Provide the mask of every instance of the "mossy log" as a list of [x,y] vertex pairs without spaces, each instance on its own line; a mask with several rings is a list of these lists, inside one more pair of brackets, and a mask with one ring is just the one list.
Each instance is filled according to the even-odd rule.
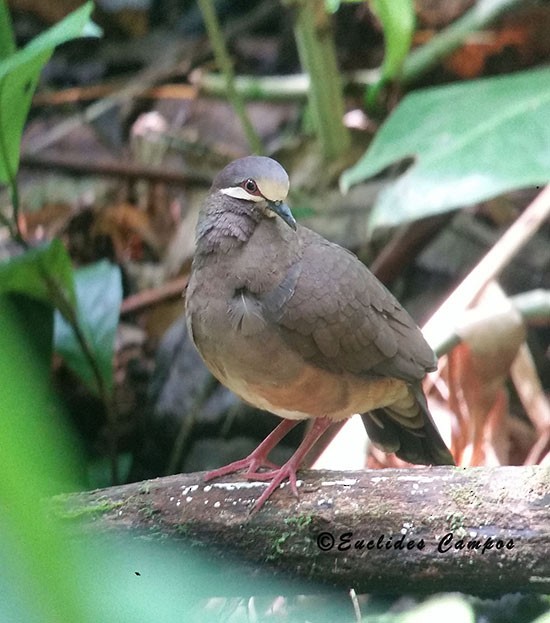
[[75,523],[77,531],[105,533],[120,530],[141,536],[181,539],[214,547],[217,556],[242,559],[263,572],[267,566],[275,571],[366,592],[406,593],[411,592],[458,591],[490,595],[512,591],[550,593],[550,467],[461,468],[445,467],[353,471],[300,471],[299,501],[292,496],[288,486],[281,487],[258,513],[250,514],[249,510],[266,485],[259,482],[243,482],[239,475],[204,484],[204,473],[185,474],[54,498],[52,509],[58,517]]

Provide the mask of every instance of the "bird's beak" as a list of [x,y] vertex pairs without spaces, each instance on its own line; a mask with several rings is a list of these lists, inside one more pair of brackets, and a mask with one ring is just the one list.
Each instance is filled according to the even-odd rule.
[[293,216],[287,204],[282,201],[267,201],[267,205],[269,209],[279,216],[294,230],[296,230],[296,221]]

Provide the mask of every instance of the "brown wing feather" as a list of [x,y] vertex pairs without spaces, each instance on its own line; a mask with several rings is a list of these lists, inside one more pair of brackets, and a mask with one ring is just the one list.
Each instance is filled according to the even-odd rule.
[[306,359],[319,367],[333,371],[345,371],[361,375],[391,376],[411,382],[417,381],[436,366],[434,355],[415,323],[394,297],[353,254],[339,246],[327,241],[310,230],[300,227],[299,233],[302,245],[301,257],[290,269],[278,288],[260,297],[266,316],[278,325],[283,339]]

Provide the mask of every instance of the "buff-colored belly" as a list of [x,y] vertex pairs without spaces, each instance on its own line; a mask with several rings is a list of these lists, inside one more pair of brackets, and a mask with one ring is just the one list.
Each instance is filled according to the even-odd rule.
[[258,408],[266,410],[288,419],[303,419],[313,417],[328,417],[336,421],[347,418],[356,413],[364,413],[370,410],[390,405],[404,398],[408,392],[407,385],[402,381],[390,378],[373,380],[360,378],[350,375],[335,374],[304,365],[301,371],[293,380],[283,383],[262,384],[252,383],[238,377],[221,379],[225,384],[244,400]]

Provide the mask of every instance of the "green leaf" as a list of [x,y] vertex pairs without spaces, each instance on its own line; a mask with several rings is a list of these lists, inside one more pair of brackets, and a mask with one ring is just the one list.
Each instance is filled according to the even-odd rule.
[[[122,292],[120,269],[106,261],[101,262],[76,270],[75,275],[77,302],[77,320],[88,347],[89,354],[94,357],[105,390],[110,391],[113,383],[113,363],[115,334],[118,323]],[[67,364],[86,384],[93,392],[102,393],[89,359],[83,351],[71,325],[58,312],[55,317],[54,339],[55,349],[64,359]]]
[[[50,244],[29,251],[8,261],[0,262],[0,294],[22,294],[56,307],[54,339],[55,348],[65,359],[67,363],[93,391],[100,392],[94,371],[90,363],[90,356],[94,358],[105,389],[109,391],[112,386],[112,367],[115,333],[118,321],[122,293],[119,269],[105,261],[73,272],[69,256],[60,240],[53,240]],[[82,335],[88,345],[88,353],[84,353],[68,319],[78,322]]]
[[34,361],[36,369],[40,369],[41,374],[50,375],[53,340],[53,310],[52,306],[39,300],[20,294],[10,293],[12,294],[0,294],[0,327],[6,327],[7,315],[21,328],[21,332],[25,335],[29,348],[28,356]]
[[56,298],[52,291],[52,283],[54,279],[70,304],[75,305],[76,300],[74,291],[73,276],[73,271],[70,259],[64,246],[59,240],[54,239],[51,243],[28,251],[21,255],[0,263],[0,294],[9,293],[17,293],[26,295],[52,305],[56,305]]
[[[38,365],[33,339],[19,323],[10,306],[6,306],[7,297],[0,297],[0,374],[1,384],[0,419],[1,448],[0,457],[0,501],[2,530],[13,547],[15,564],[2,570],[2,590],[7,580],[18,583],[22,602],[32,610],[36,609],[42,615],[36,619],[46,623],[66,621],[87,621],[98,620],[84,615],[77,602],[80,580],[67,544],[66,528],[53,523],[51,515],[39,501],[61,491],[73,490],[80,485],[77,478],[79,471],[75,452],[76,442],[69,435],[51,388],[50,368]],[[28,619],[14,618],[5,620],[23,621]]]
[[411,46],[415,25],[415,12],[413,0],[372,0],[373,8],[383,25],[385,47],[384,58],[379,77],[376,82],[367,89],[365,102],[367,110],[372,112],[376,111],[380,92],[383,87],[390,81],[396,80],[400,77],[404,62]]
[[7,4],[6,0],[0,0],[0,61],[14,53],[16,49],[15,41],[9,12],[7,8]]
[[[0,63],[0,183],[11,183],[18,169],[21,137],[25,122],[41,69],[48,60],[56,46],[83,34],[93,8],[93,2],[88,2],[42,34],[34,39],[24,48],[4,58]],[[0,29],[0,35],[5,36],[10,25],[4,24]],[[9,41],[3,43],[0,50],[7,52],[11,47]],[[0,9],[0,20],[3,17]]]
[[415,26],[415,13],[413,0],[372,0],[374,9],[383,26],[385,45],[384,59],[381,74],[383,80],[391,80],[398,77],[411,45]]
[[546,183],[550,178],[550,69],[546,68],[503,77],[480,80],[444,87],[426,89],[408,95],[380,129],[368,150],[356,165],[343,173],[340,182],[344,192],[352,186],[378,173],[391,164],[412,157],[414,162],[405,173],[380,194],[371,217],[371,226],[394,225],[478,202],[510,190]]

